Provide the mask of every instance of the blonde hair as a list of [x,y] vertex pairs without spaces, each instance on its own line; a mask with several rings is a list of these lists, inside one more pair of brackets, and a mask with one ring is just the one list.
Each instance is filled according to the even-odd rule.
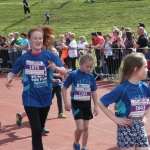
[[137,71],[139,71],[143,65],[145,60],[146,60],[144,55],[141,53],[132,53],[128,55],[124,58],[123,68],[120,70],[120,72],[118,76],[119,81],[118,83],[120,84],[131,77],[133,75],[135,67],[136,69],[137,67]]
[[75,33],[71,33],[70,32],[69,37],[72,37],[74,40],[75,36]]
[[53,38],[54,34],[54,31],[51,27],[47,26],[38,25],[38,26],[29,30],[28,35],[29,40],[31,38],[31,34],[36,31],[38,31],[42,33],[43,35],[43,44],[47,50],[51,48],[52,46],[52,44],[50,43],[54,42],[55,39]]
[[92,54],[87,53],[83,55],[79,58],[79,63],[82,64],[86,63],[88,61],[93,61],[94,63],[94,58]]
[[8,37],[10,36],[14,36],[14,33],[10,33],[9,32]]
[[117,28],[116,28],[112,31],[114,32],[119,36],[121,36],[121,33],[119,29]]

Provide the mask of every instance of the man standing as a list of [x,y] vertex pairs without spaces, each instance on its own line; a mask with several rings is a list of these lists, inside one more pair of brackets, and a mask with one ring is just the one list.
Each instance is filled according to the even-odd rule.
[[98,33],[95,32],[93,32],[91,33],[92,45],[88,44],[90,45],[86,45],[86,48],[91,48],[89,49],[94,48],[95,49],[95,53],[97,61],[97,66],[101,65],[100,64],[100,60],[102,60],[103,56],[103,51],[105,50],[101,49],[105,46],[103,46],[105,41],[103,37],[96,34]]
[[138,24],[138,28],[141,27],[143,27],[144,29],[144,35],[148,40],[148,35],[146,31],[145,32],[145,24],[141,22]]
[[143,48],[147,46],[148,46],[148,41],[146,37],[144,35],[144,28],[143,27],[139,27],[137,30],[137,33],[139,36],[138,40],[135,46],[135,47],[137,50],[137,52],[143,52]]
[[[12,48],[13,46],[13,51],[17,53],[17,60],[22,54],[22,50],[16,49],[14,45],[21,45],[22,39],[23,38],[19,37],[19,33],[18,32],[14,32],[14,39],[11,43]],[[15,60],[15,62],[16,62],[16,61]]]
[[[30,12],[29,5],[27,1],[28,0],[23,0],[24,10],[25,18],[29,17],[28,18],[30,17]],[[26,16],[26,15],[28,11],[28,16]]]

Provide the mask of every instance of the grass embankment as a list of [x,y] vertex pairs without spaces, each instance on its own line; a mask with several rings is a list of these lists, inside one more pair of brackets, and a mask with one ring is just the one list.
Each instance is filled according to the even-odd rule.
[[129,27],[135,31],[138,23],[139,22],[144,22],[146,25],[146,29],[149,33],[150,29],[149,22],[150,17],[149,12],[150,9],[149,0],[97,0],[93,3],[87,3],[86,0],[48,0],[48,2],[41,3],[41,0],[28,0],[30,5],[31,13],[31,18],[25,19],[23,12],[23,4],[21,0],[0,0],[0,15],[1,13],[0,22],[0,35],[6,35],[10,32],[18,31],[21,32],[27,32],[30,28],[39,24],[43,24],[45,19],[45,12],[48,8],[51,14],[51,22],[50,26],[55,30],[57,36],[62,33],[69,31],[76,33],[76,40],[80,35],[85,35],[90,43],[90,38],[89,34],[93,31],[102,31],[104,34],[111,33],[111,27],[114,26],[121,27],[119,26]]

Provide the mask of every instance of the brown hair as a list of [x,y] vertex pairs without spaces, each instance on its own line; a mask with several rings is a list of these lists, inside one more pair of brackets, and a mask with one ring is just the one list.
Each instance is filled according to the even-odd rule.
[[143,65],[144,64],[144,60],[146,60],[144,55],[141,53],[132,53],[128,55],[124,58],[124,60],[123,67],[119,74],[118,78],[119,80],[119,84],[120,84],[131,77],[134,72],[134,70],[136,67],[138,72],[139,71]]
[[31,37],[32,32],[38,31],[42,33],[43,35],[43,44],[47,50],[51,49],[52,45],[51,43],[53,43],[55,39],[54,39],[52,35],[54,35],[54,31],[51,27],[47,26],[38,25],[38,26],[29,30],[28,35],[29,40]]
[[26,39],[27,35],[25,32],[24,32],[22,32],[21,35],[23,35]]

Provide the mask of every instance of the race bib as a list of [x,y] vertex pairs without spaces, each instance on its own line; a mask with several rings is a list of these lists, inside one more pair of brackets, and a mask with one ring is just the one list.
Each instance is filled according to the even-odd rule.
[[77,84],[77,85],[74,92],[74,100],[83,101],[90,101],[91,99],[91,89],[89,84]]
[[28,75],[32,75],[36,76],[40,75],[44,75],[45,71],[45,69],[44,65],[42,61],[34,61],[26,60],[25,69],[25,74]]
[[140,118],[144,116],[150,105],[150,98],[142,98],[140,99],[131,99],[131,107],[130,111],[129,118]]

